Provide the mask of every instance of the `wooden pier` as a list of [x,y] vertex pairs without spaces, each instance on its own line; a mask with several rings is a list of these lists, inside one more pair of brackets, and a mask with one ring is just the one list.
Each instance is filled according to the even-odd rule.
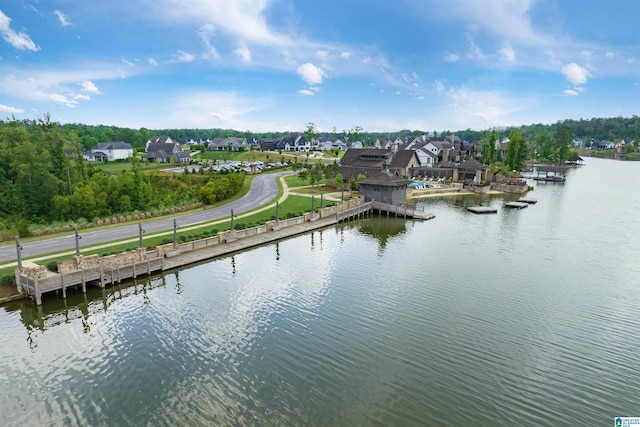
[[418,210],[414,207],[406,204],[395,205],[379,202],[368,202],[372,204],[372,210],[381,214],[385,213],[388,216],[393,215],[396,217],[400,217],[421,220],[429,220],[435,218],[435,214]]
[[[22,294],[32,298],[38,306],[42,304],[42,295],[51,292],[61,292],[64,299],[69,287],[81,287],[85,293],[88,285],[101,287],[145,275],[181,267],[207,259],[226,255],[332,225],[352,219],[359,219],[375,211],[391,213],[408,218],[429,219],[435,216],[409,208],[382,204],[377,205],[373,202],[362,203],[358,198],[347,202],[339,202],[339,206],[328,207],[299,217],[269,222],[261,226],[239,230],[229,230],[221,232],[212,237],[180,244],[174,243],[159,246],[147,252],[144,248],[133,251],[102,257],[95,255],[86,257],[80,256],[65,262],[65,268],[58,273],[48,271],[45,267],[25,268],[16,271],[17,288]],[[69,269],[68,265],[76,265],[76,269]]]

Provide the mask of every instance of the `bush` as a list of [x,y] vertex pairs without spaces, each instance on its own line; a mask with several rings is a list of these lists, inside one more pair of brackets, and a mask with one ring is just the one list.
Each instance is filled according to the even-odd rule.
[[168,238],[164,238],[164,240],[163,238],[160,244],[163,245],[169,244],[173,242],[172,239]]
[[9,286],[9,285],[13,286],[17,285],[16,284],[15,276],[11,274],[7,274],[1,277],[0,278],[0,284]]
[[55,260],[51,260],[46,263],[46,268],[51,271],[56,272],[58,271],[58,262]]

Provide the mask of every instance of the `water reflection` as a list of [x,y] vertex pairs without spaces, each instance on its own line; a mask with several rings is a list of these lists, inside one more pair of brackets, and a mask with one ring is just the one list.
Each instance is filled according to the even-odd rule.
[[[44,305],[37,305],[28,300],[22,300],[3,306],[8,313],[19,313],[20,319],[28,334],[27,341],[34,341],[31,332],[35,330],[44,332],[59,325],[80,321],[83,333],[91,333],[90,317],[96,314],[105,312],[119,301],[138,295],[142,295],[144,304],[150,304],[151,300],[149,291],[156,288],[166,286],[165,275],[132,280],[114,284],[105,288],[88,288],[86,294],[80,291],[68,290],[66,299],[54,294],[45,296]],[[178,279],[176,292],[180,294],[180,285]]]
[[378,243],[379,254],[381,255],[384,251],[390,238],[406,234],[408,221],[402,218],[388,217],[379,215],[360,220],[356,223],[359,231],[365,235],[374,238]]

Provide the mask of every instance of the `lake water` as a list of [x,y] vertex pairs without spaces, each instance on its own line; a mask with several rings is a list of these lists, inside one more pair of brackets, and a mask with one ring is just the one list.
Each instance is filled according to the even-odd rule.
[[[429,199],[421,203],[437,217],[425,223],[375,217],[330,228],[130,284],[74,295],[66,302],[49,297],[41,310],[28,302],[0,307],[0,417],[3,425],[72,425],[371,426],[499,426],[613,425],[614,416],[640,416],[640,163],[587,158],[585,167],[570,170],[566,184],[539,184],[527,195],[539,201],[523,210],[508,210],[502,205],[515,197],[500,196]],[[478,203],[498,207],[497,215],[468,214],[465,206]]]

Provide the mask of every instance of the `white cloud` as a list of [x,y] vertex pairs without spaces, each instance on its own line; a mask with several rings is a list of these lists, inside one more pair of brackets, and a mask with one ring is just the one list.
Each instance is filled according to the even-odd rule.
[[235,51],[236,55],[246,62],[250,62],[251,60],[251,52],[245,42],[240,42],[239,46],[237,47]]
[[301,79],[311,85],[316,84],[321,84],[326,75],[325,71],[318,67],[317,67],[310,63],[306,63],[301,65],[297,68],[297,72]]
[[77,94],[73,96],[73,100],[78,101],[87,101],[91,100],[90,96],[89,96],[85,94]]
[[179,51],[175,57],[177,62],[192,62],[196,59],[195,55],[183,51]]
[[219,59],[220,55],[217,49],[212,45],[211,40],[215,33],[215,26],[212,24],[204,24],[199,28],[198,34],[203,44],[205,49],[205,53],[203,56],[210,59]]
[[305,89],[297,91],[299,92],[297,93],[302,96],[312,96],[316,94],[311,90]]
[[460,55],[452,53],[447,52],[444,56],[444,61],[449,62],[456,62],[460,60]]
[[82,91],[86,93],[97,94],[101,94],[100,90],[97,87],[93,82],[86,80],[84,80],[80,83],[82,87]]
[[89,94],[100,94],[101,92],[93,82],[96,80],[125,78],[133,74],[138,69],[129,67],[126,73],[120,68],[111,64],[99,64],[96,68],[95,64],[84,70],[81,64],[77,64],[74,69],[50,70],[31,69],[25,70],[2,70],[5,72],[0,74],[0,93],[4,96],[9,96],[19,99],[34,102],[50,102],[69,107],[74,107],[81,101],[89,101]]
[[563,91],[563,94],[569,96],[578,96],[579,94],[579,92],[575,90],[569,89]]
[[[177,127],[200,128],[249,129],[256,132],[272,131],[274,129],[293,129],[294,127],[289,123],[270,122],[264,121],[264,111],[272,108],[272,99],[256,97],[247,97],[235,92],[199,92],[184,94],[170,104],[173,111],[169,112],[168,118],[157,117],[157,124],[151,123],[147,126],[155,127],[168,125]],[[255,119],[253,115],[257,115],[261,119]]]
[[438,80],[433,83],[438,95],[442,98],[437,111],[434,115],[434,123],[440,123],[448,128],[455,129],[471,128],[476,129],[483,129],[521,124],[513,116],[520,111],[528,108],[534,101],[524,98],[520,98],[498,91],[486,91],[470,89],[465,87],[447,87],[443,81]]
[[611,51],[605,53],[605,58],[610,59],[614,58],[617,55],[613,52],[609,52]]
[[59,10],[55,10],[53,13],[55,14],[59,21],[62,27],[69,26],[73,24],[68,20],[68,19],[66,15],[61,11]]
[[24,109],[17,108],[9,106],[2,104],[0,104],[0,112],[5,113],[18,114],[22,114],[24,111]]
[[316,52],[316,56],[323,59],[328,57],[328,52],[325,50],[319,50]]
[[450,19],[455,16],[471,23],[475,26],[495,35],[502,39],[515,43],[529,45],[547,45],[553,42],[553,38],[544,32],[533,27],[531,23],[532,9],[539,3],[535,0],[494,0],[488,1],[470,0],[447,0],[447,8],[443,8],[439,11]]
[[562,67],[561,71],[565,78],[574,85],[585,84],[590,76],[590,74],[587,69],[580,66],[575,63],[570,63]]
[[[223,0],[163,0],[155,3],[159,15],[164,18],[174,20],[181,20],[206,22],[222,32],[235,38],[261,45],[284,46],[292,44],[292,39],[269,28],[266,19],[266,11],[271,4],[268,0],[237,0],[233,1]],[[168,9],[171,13],[167,14]]]
[[31,40],[30,36],[22,32],[17,33],[13,30],[10,27],[11,18],[7,17],[0,9],[0,32],[4,40],[17,49],[23,50],[37,51],[41,49]]
[[151,57],[149,57],[147,61],[150,66],[154,67],[158,66],[158,61]]
[[499,54],[505,61],[510,62],[514,62],[516,61],[516,57],[515,52],[512,46],[507,42],[505,42],[503,46],[498,52]]
[[342,53],[341,51],[340,57],[344,59],[349,59],[351,57],[351,53],[349,52],[343,51]]

